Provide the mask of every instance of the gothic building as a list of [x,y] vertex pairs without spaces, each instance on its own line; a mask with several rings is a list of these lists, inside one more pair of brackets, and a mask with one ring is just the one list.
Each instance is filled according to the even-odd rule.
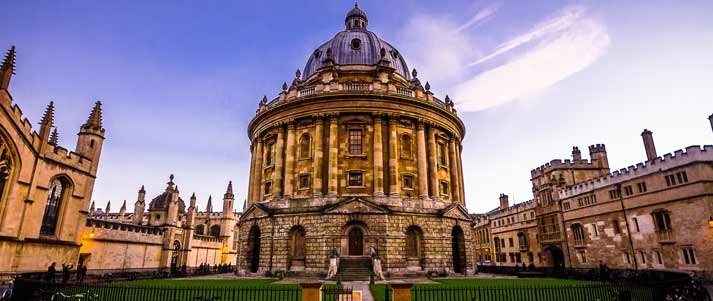
[[10,82],[15,72],[15,46],[6,55],[0,67],[0,274],[44,270],[52,262],[75,262],[79,254],[82,232],[95,181],[105,133],[102,123],[101,102],[96,102],[86,122],[79,127],[77,142],[73,152],[58,144],[59,129],[54,125],[54,103],[50,102],[39,124],[39,132],[32,127],[32,123],[25,117],[9,91]]
[[297,71],[291,84],[284,83],[280,94],[274,99],[263,98],[248,128],[252,154],[247,209],[240,218],[240,249],[238,263],[243,272],[292,271],[313,274],[326,273],[330,256],[339,253],[343,259],[368,265],[371,250],[377,251],[386,273],[394,274],[436,272],[468,273],[473,271],[471,219],[465,207],[461,154],[465,128],[448,96],[441,100],[432,94],[428,81],[423,86],[415,69],[409,70],[405,59],[397,49],[368,29],[369,19],[356,4],[344,20],[345,29],[315,49],[308,59],[303,72]]
[[203,264],[235,264],[237,249],[237,229],[236,222],[239,215],[233,211],[234,201],[232,182],[229,183],[223,198],[223,209],[214,213],[212,206],[212,197],[209,197],[206,210],[201,212],[196,206],[197,197],[192,193],[188,206],[180,196],[180,191],[171,174],[165,191],[146,202],[146,192],[143,186],[139,190],[133,213],[126,213],[126,200],[118,212],[112,213],[109,201],[105,210],[96,209],[93,201],[82,237],[79,263],[87,265],[89,270],[178,268],[182,266],[193,267]]

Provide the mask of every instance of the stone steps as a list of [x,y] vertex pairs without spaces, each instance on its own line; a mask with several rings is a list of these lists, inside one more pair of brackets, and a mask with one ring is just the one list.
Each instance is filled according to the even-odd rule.
[[344,257],[340,258],[340,262],[337,275],[341,281],[346,281],[369,280],[371,273],[371,259],[365,256],[363,257]]

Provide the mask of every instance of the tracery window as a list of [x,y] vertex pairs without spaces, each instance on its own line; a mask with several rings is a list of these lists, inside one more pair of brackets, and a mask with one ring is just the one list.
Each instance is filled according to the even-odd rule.
[[214,237],[220,237],[220,230],[221,230],[219,225],[213,225],[210,229],[210,235]]
[[403,134],[401,137],[401,156],[402,158],[411,159],[412,157],[412,141],[411,136],[407,134]]
[[583,228],[581,224],[573,224],[571,227],[575,243],[576,244],[580,244],[584,242],[585,237]]
[[1,138],[0,141],[0,205],[4,197],[4,192],[6,184],[7,183],[11,168],[12,168],[12,164],[7,147],[7,146]]
[[349,130],[349,154],[354,155],[361,155],[363,150],[363,147],[362,142],[363,144],[362,130],[358,129],[351,129],[353,130]]
[[41,235],[54,235],[55,233],[61,205],[63,193],[64,188],[65,188],[61,180],[56,178],[51,182],[42,222],[40,232]]
[[201,223],[200,225],[197,225],[195,229],[195,234],[198,235],[204,235],[205,232],[204,227]]
[[299,143],[299,159],[307,159],[311,157],[311,137],[307,134],[306,133],[301,136]]

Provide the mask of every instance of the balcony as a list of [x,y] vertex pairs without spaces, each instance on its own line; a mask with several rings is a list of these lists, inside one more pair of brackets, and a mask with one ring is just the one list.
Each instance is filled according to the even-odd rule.
[[539,233],[537,234],[537,238],[539,243],[548,243],[559,242],[562,240],[561,233],[559,232],[552,232],[548,233]]
[[666,230],[657,230],[656,233],[658,241],[661,244],[671,244],[675,243],[675,237],[673,232],[670,228]]

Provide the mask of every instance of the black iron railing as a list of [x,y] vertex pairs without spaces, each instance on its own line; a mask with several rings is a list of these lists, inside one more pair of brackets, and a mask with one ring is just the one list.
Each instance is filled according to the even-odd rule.
[[321,301],[352,301],[353,292],[353,288],[338,286],[326,285],[321,288]]
[[20,280],[16,284],[13,294],[13,300],[84,300],[107,301],[140,300],[165,301],[201,300],[224,301],[298,301],[301,297],[301,288],[297,286],[283,285],[270,285],[255,287],[138,287],[111,285],[53,285],[45,283],[24,281]]
[[655,300],[656,292],[653,288],[643,287],[633,287],[610,284],[594,284],[590,285],[552,286],[513,286],[491,287],[463,287],[441,286],[419,286],[412,288],[412,301],[468,301],[477,300],[481,301],[492,300],[518,300],[525,301],[546,300],[550,301],[605,300],[617,301],[621,300],[638,301],[648,301]]

